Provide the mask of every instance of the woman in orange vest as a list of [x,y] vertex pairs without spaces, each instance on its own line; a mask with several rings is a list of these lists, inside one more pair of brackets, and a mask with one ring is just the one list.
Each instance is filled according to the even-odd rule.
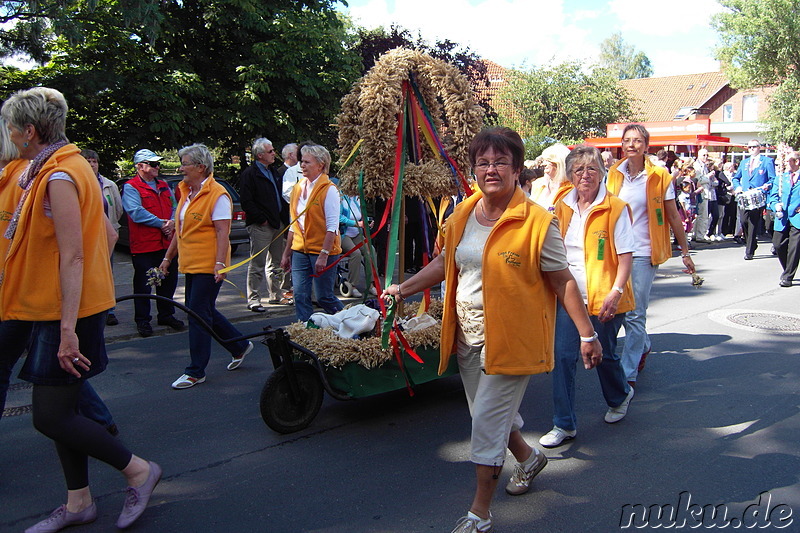
[[[596,368],[604,398],[608,407],[605,417],[606,423],[616,423],[626,415],[629,403],[635,392],[626,382],[619,356],[615,353],[618,332],[624,321],[625,313],[633,308],[633,296],[629,281],[634,243],[629,209],[626,203],[609,193],[604,184],[605,170],[600,152],[594,147],[580,144],[566,157],[566,172],[575,187],[554,208],[565,244],[570,271],[575,279],[603,348],[603,363]],[[555,363],[553,378],[554,428],[538,440],[542,446],[551,448],[575,437],[577,423],[574,406],[576,365],[580,351],[580,340],[578,330],[564,309],[559,305],[556,318]]]
[[[178,153],[181,161],[180,171],[185,175],[179,186],[180,199],[175,212],[175,233],[159,269],[166,275],[174,258],[179,257],[178,270],[186,275],[185,298],[186,306],[193,311],[223,339],[231,339],[243,335],[215,308],[215,302],[226,274],[219,272],[230,263],[231,251],[229,237],[232,215],[232,200],[223,186],[217,183],[213,176],[213,156],[204,144],[196,144],[182,148]],[[190,364],[185,371],[172,385],[172,389],[185,389],[206,381],[205,370],[210,358],[212,338],[193,316],[189,316],[189,326]],[[253,348],[252,342],[244,340],[224,345],[233,358],[226,368],[233,371],[240,366],[244,358]]]
[[89,489],[88,455],[97,458],[121,471],[128,483],[127,496],[116,526],[127,528],[142,514],[161,475],[161,467],[134,455],[101,425],[78,413],[78,398],[85,380],[102,372],[108,363],[103,334],[107,312],[114,304],[114,288],[109,259],[108,221],[104,213],[101,190],[91,168],[74,144],[69,144],[65,135],[67,105],[62,93],[52,89],[39,87],[15,93],[3,104],[2,115],[8,123],[11,141],[17,146],[21,158],[32,160],[18,180],[22,192],[5,234],[9,244],[0,279],[0,321],[17,320],[33,322],[30,348],[19,378],[33,383],[33,421],[35,428],[55,442],[67,485],[67,501],[43,521],[26,530],[31,533],[54,532],[68,526],[92,522],[97,518],[97,510]]
[[651,348],[646,329],[646,316],[651,289],[659,265],[672,256],[670,228],[681,247],[681,254],[686,273],[694,273],[695,267],[688,250],[688,243],[676,203],[672,177],[664,167],[653,165],[646,155],[649,147],[649,133],[642,124],[628,124],[623,130],[622,147],[625,158],[612,166],[609,170],[607,181],[608,190],[629,204],[632,214],[632,222],[635,244],[631,277],[636,307],[626,314],[625,324],[626,338],[622,354],[622,363],[628,383],[635,384]]
[[460,521],[452,533],[486,532],[492,528],[491,504],[508,448],[516,460],[514,472],[505,489],[510,495],[521,495],[528,491],[532,480],[547,464],[547,457],[525,441],[520,432],[523,422],[518,410],[531,375],[552,370],[556,300],[560,300],[583,336],[581,350],[586,365],[591,368],[602,360],[601,347],[566,261],[562,239],[554,216],[527,198],[518,185],[518,177],[523,167],[524,146],[519,135],[509,128],[493,128],[481,131],[470,144],[469,155],[480,190],[458,205],[448,219],[443,252],[418,273],[401,284],[389,286],[381,296],[401,299],[446,280],[446,287],[440,346],[440,375],[447,368],[452,354],[457,353],[459,370],[472,416],[471,461],[476,465],[477,487],[469,512]]
[[293,222],[289,231],[281,265],[285,272],[291,270],[297,319],[305,323],[313,312],[311,293],[311,283],[318,301],[326,313],[334,314],[343,309],[343,305],[334,294],[336,268],[325,268],[336,262],[341,252],[339,229],[340,197],[338,190],[328,177],[331,157],[327,149],[319,145],[306,145],[301,148],[301,167],[304,177],[293,187],[290,199],[290,217]]

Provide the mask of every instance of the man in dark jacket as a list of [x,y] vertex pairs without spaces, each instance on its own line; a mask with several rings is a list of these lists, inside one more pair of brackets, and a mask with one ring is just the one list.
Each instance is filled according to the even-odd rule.
[[[158,179],[161,157],[146,148],[135,152],[134,161],[137,175],[128,181],[123,188],[122,201],[123,208],[128,217],[130,249],[134,271],[133,288],[135,294],[150,294],[147,271],[160,265],[173,235],[175,200],[171,190],[165,181]],[[137,298],[134,302],[135,318],[139,334],[143,337],[150,337],[153,332],[150,322],[150,300]],[[176,330],[182,330],[185,324],[174,317],[174,306],[168,303],[157,302],[158,316],[158,324],[168,326]],[[156,294],[172,299],[177,285],[177,265],[172,265],[167,276],[156,289]]]
[[246,215],[247,228],[250,238],[250,254],[255,255],[248,265],[247,284],[248,309],[255,312],[265,312],[266,308],[261,303],[260,288],[266,271],[268,275],[267,289],[269,293],[269,303],[290,303],[289,299],[284,297],[283,291],[289,288],[290,276],[286,275],[280,267],[280,262],[285,244],[285,237],[281,232],[289,223],[288,206],[281,195],[282,179],[270,169],[275,159],[275,151],[270,141],[265,138],[258,138],[252,146],[253,164],[243,171],[239,179],[241,203]]

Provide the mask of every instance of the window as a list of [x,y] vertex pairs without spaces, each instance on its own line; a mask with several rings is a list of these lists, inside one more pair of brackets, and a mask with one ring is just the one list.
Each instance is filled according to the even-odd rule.
[[733,105],[731,104],[727,104],[723,105],[722,113],[723,117],[723,122],[733,122]]
[[754,122],[758,120],[758,108],[757,110],[758,102],[758,97],[754,94],[749,95],[744,95],[742,103],[743,104],[742,113],[742,120],[745,122]]

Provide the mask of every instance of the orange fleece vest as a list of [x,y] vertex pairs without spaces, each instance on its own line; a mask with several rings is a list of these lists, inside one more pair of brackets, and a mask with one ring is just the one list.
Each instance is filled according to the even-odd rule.
[[[584,229],[585,267],[589,315],[598,316],[605,298],[612,289],[616,278],[619,262],[614,239],[614,229],[620,216],[630,216],[628,204],[613,195],[606,194],[604,199],[589,211]],[[555,205],[555,214],[559,221],[562,238],[566,235],[574,211],[562,201]],[[628,278],[616,312],[621,313],[629,311],[635,307],[630,277]],[[603,239],[601,255],[601,240]]]
[[52,321],[61,319],[61,289],[59,273],[59,255],[53,220],[45,215],[43,207],[49,176],[58,171],[69,173],[76,187],[80,204],[81,226],[74,231],[81,231],[83,238],[83,281],[78,318],[84,318],[114,307],[114,286],[111,272],[101,189],[91,168],[75,145],[68,144],[55,152],[44,165],[34,182],[22,210],[15,236],[11,244],[4,264],[5,278],[0,290],[0,320]]
[[[664,199],[667,189],[672,186],[672,177],[665,168],[652,164],[646,157],[645,160],[647,201],[648,221],[651,249],[651,264],[655,266],[663,263],[672,256],[672,252],[670,236],[670,228],[664,206]],[[617,169],[624,159],[611,166],[609,170],[607,181],[608,190],[613,194],[618,196],[624,182],[624,175]]]
[[[217,244],[216,231],[211,216],[218,199],[225,194],[230,201],[230,196],[222,185],[218,184],[213,176],[209,176],[195,196],[193,197],[185,214],[183,224],[180,221],[180,213],[190,193],[189,185],[182,181],[178,185],[181,198],[175,213],[176,238],[178,238],[178,253],[179,271],[183,273],[198,274],[213,274],[215,269]],[[229,245],[224,263],[229,266],[231,254]]]
[[0,262],[5,258],[8,248],[9,241],[4,236],[6,230],[15,210],[23,191],[18,184],[18,178],[30,162],[29,160],[17,159],[8,163],[0,175]]
[[[304,185],[304,180],[299,181],[292,190],[290,201],[290,210],[293,236],[292,245],[292,250],[309,254],[319,254],[322,249],[325,236],[327,231],[324,208],[324,203],[329,187],[335,187],[326,174],[322,174],[315,181],[306,204],[304,232],[297,221],[298,215],[297,209],[298,201]],[[340,236],[337,232],[329,255],[337,255],[341,254]]]
[[[506,210],[490,232],[483,252],[482,271],[482,293],[484,306],[485,370],[487,374],[527,375],[553,370],[554,337],[556,297],[539,268],[540,257],[546,234],[553,216],[529,199],[521,189],[517,187]],[[479,191],[462,202],[448,219],[445,237],[445,277],[447,287],[441,333],[439,375],[446,370],[451,354],[455,351],[457,319],[455,298],[458,279],[458,270],[455,263],[455,253],[464,231],[468,218],[482,195]]]

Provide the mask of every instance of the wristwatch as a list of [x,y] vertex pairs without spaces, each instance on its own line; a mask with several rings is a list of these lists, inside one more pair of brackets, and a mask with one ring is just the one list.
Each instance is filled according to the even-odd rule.
[[596,331],[594,331],[592,336],[590,337],[580,337],[581,342],[589,343],[593,342],[598,339],[598,335]]
[[618,291],[620,295],[624,293],[624,289],[622,287],[614,286],[613,285],[612,289]]

